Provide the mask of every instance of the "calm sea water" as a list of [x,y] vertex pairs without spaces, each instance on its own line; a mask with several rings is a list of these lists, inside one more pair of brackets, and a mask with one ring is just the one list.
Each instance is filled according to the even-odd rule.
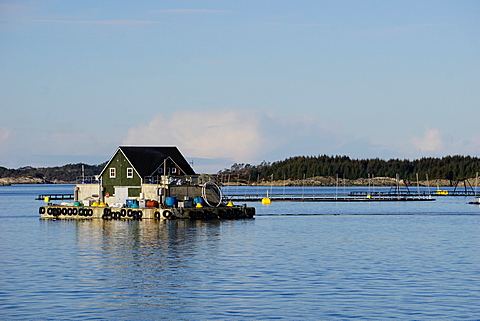
[[[440,197],[434,202],[346,203],[273,203],[267,206],[256,203],[258,217],[253,220],[229,221],[138,221],[39,221],[38,208],[43,202],[33,200],[37,195],[49,193],[71,193],[72,185],[25,185],[21,186],[0,187],[0,319],[12,320],[55,319],[121,319],[125,320],[158,319],[192,320],[203,319],[278,319],[282,320],[309,319],[338,319],[473,320],[480,319],[480,206],[467,204],[472,198],[456,197]],[[332,192],[331,188],[310,190],[315,193]],[[305,192],[301,187],[288,191]],[[321,215],[317,214],[357,214],[353,215]]]

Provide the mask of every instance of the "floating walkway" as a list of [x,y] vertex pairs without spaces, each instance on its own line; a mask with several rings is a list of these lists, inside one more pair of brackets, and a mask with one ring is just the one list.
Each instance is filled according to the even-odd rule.
[[74,194],[41,194],[34,200],[45,200],[43,199],[48,198],[51,200],[73,200],[74,198]]
[[[461,197],[476,196],[476,191],[458,191],[438,190],[430,192],[422,192],[398,191],[393,189],[390,191],[353,191],[345,195],[340,196],[320,194],[318,196],[293,194],[283,195],[272,195],[268,197],[273,201],[296,202],[325,202],[332,201],[341,202],[364,201],[431,201],[433,196],[454,196]],[[240,202],[260,202],[266,196],[263,194],[257,194],[235,195],[224,195],[224,200],[226,204],[229,200]],[[51,200],[74,200],[74,194],[55,194],[41,194],[35,200],[43,200],[48,197]]]
[[457,196],[461,197],[470,196],[474,196],[477,194],[473,191],[459,191],[439,190],[431,192],[423,192],[419,193],[417,192],[401,191],[400,193],[395,191],[379,192],[354,191],[350,192],[348,196],[357,197],[365,197],[370,194],[373,197],[398,197],[396,196],[405,197],[417,197],[440,196]]
[[[428,195],[426,196],[414,196],[396,195],[392,196],[380,195],[375,195],[365,194],[367,195],[345,196],[322,196],[288,195],[271,195],[267,197],[273,202],[386,202],[409,201],[434,201],[435,199]],[[224,198],[229,201],[238,202],[261,202],[265,197],[265,195],[253,194],[248,195],[224,195]]]

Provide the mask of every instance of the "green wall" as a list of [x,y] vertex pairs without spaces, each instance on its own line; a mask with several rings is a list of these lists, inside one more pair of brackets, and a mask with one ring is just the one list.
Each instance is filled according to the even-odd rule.
[[[139,195],[141,188],[141,179],[137,173],[133,170],[133,178],[127,178],[127,168],[133,168],[131,164],[127,160],[121,151],[118,151],[109,164],[101,176],[102,181],[102,185],[105,189],[104,192],[113,195],[115,191],[113,186],[138,186],[138,188],[133,189],[129,189],[129,197],[135,197]],[[116,168],[116,178],[110,178],[110,168]]]

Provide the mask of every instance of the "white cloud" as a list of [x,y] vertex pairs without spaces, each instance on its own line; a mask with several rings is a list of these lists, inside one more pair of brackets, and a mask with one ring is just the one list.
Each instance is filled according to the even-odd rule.
[[178,112],[168,117],[157,115],[147,124],[129,129],[127,138],[123,141],[123,145],[177,145],[184,155],[202,158],[225,158],[237,161],[246,161],[256,155],[261,149],[263,141],[256,112],[250,112],[230,110],[209,110],[211,111]]
[[325,154],[330,155],[347,155],[353,158],[417,158],[427,156],[440,156],[461,154],[474,156],[480,154],[480,134],[463,140],[456,135],[445,133],[435,128],[427,128],[422,136],[383,139],[361,136],[358,130],[354,136],[346,134],[346,129],[333,122],[322,122],[308,115],[297,115],[293,114],[281,116],[272,112],[237,108],[202,111],[181,111],[168,115],[160,114],[152,117],[148,123],[140,124],[124,131],[117,131],[114,135],[98,130],[75,130],[68,124],[53,126],[47,129],[37,130],[33,136],[31,132],[0,127],[0,149],[2,157],[0,166],[50,166],[81,162],[101,163],[110,157],[118,145],[144,145],[177,146],[190,162],[193,158],[195,170],[200,173],[214,173],[235,163],[259,164],[263,160],[272,162],[299,155],[313,156]]
[[442,133],[437,129],[433,129],[427,128],[423,136],[421,137],[413,137],[411,141],[414,146],[422,152],[438,152],[443,148],[444,144],[442,138]]
[[8,140],[11,134],[11,133],[10,129],[6,127],[2,127],[1,129],[0,127],[0,143],[2,143]]
[[257,163],[263,160],[272,161],[298,155],[310,155],[328,153],[334,150],[345,141],[343,136],[334,125],[320,123],[307,117],[276,117],[266,112],[253,110],[229,110],[192,111],[178,112],[170,116],[157,115],[147,124],[131,128],[122,144],[127,145],[176,145],[186,157],[231,160],[230,166],[233,162]]
[[471,141],[470,148],[473,150],[471,151],[477,154],[480,153],[480,133],[475,135],[471,138]]
[[[11,144],[12,130],[6,127],[0,127],[0,151],[2,155],[2,158],[5,159]],[[1,167],[3,165],[1,164],[0,164]]]

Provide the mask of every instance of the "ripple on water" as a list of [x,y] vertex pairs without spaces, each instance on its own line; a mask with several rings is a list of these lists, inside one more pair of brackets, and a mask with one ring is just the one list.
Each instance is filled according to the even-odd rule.
[[[183,319],[388,319],[479,319],[480,285],[479,274],[480,216],[398,216],[341,215],[337,216],[259,216],[256,220],[211,222],[171,221],[167,222],[79,221],[40,221],[32,212],[37,213],[38,201],[33,208],[20,210],[10,205],[3,207],[0,213],[0,314],[7,319]],[[353,212],[352,205],[303,204],[300,211],[315,213],[342,211]],[[375,212],[412,211],[412,203],[406,208],[401,204],[370,204],[357,210],[361,213],[369,208]],[[455,211],[463,205],[450,201],[438,204],[420,205],[424,212]],[[265,214],[291,213],[300,210],[296,204],[276,206],[258,208]]]

